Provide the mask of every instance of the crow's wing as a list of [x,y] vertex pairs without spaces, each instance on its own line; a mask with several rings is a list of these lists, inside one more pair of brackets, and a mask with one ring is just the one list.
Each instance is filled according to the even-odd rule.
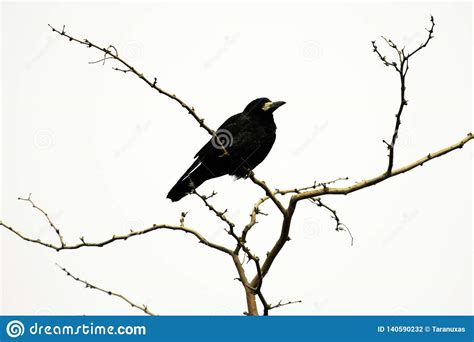
[[[229,138],[233,140],[239,130],[242,129],[242,120],[244,120],[242,113],[234,115],[230,117],[220,126],[216,132],[217,136],[222,136],[223,139]],[[218,143],[211,141],[215,138],[211,138],[196,154],[194,157],[195,158],[201,159],[210,154],[222,155],[222,148],[217,148],[213,146],[215,145],[219,147]],[[230,152],[231,146],[225,148]],[[230,133],[230,136],[227,135]]]
[[[197,158],[193,163],[186,171],[179,180],[179,182],[188,177],[191,172],[199,166],[203,158],[207,156],[219,156],[223,154],[222,148],[215,148],[213,144],[212,137],[196,154],[193,158]],[[229,131],[230,137],[232,140],[236,136],[238,131],[242,128],[242,114],[240,113],[232,116],[227,119],[217,130],[217,134],[227,135]],[[230,153],[232,145],[225,149]]]

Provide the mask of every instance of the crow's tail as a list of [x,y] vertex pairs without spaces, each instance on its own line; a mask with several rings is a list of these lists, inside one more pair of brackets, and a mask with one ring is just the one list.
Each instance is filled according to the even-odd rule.
[[205,181],[213,176],[209,177],[209,173],[206,169],[201,167],[196,168],[190,175],[181,178],[172,188],[169,192],[167,196],[172,202],[178,201],[185,196],[201,185]]

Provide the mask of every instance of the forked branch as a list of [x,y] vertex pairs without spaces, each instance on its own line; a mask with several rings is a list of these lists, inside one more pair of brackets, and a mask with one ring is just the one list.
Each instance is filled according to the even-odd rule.
[[407,54],[405,52],[405,47],[400,49],[392,40],[382,37],[390,47],[396,51],[398,56],[398,62],[388,60],[386,56],[384,56],[380,53],[375,41],[372,41],[373,50],[386,66],[392,66],[399,75],[400,81],[400,103],[396,117],[395,126],[390,143],[384,140],[383,141],[387,148],[389,153],[388,156],[388,161],[387,174],[391,174],[393,168],[394,162],[395,145],[398,137],[399,130],[401,123],[401,117],[404,107],[408,105],[408,101],[405,96],[406,92],[406,76],[409,69],[409,59],[415,54],[422,49],[425,48],[433,37],[433,33],[435,24],[433,16],[430,17],[431,25],[430,29],[426,29],[428,32],[428,36],[424,43],[421,44],[418,48]]
[[[408,102],[405,96],[406,86],[406,77],[409,67],[408,63],[410,58],[428,45],[433,37],[434,20],[431,16],[431,27],[428,31],[428,37],[418,48],[408,53],[391,40],[383,37],[388,46],[397,53],[398,61],[392,61],[380,52],[376,44],[372,41],[374,51],[383,63],[397,72],[400,79],[400,103],[396,117],[394,130],[390,142],[384,141],[388,150],[388,165],[386,171],[374,177],[346,186],[336,187],[335,183],[349,178],[339,178],[333,181],[322,183],[315,182],[309,186],[284,190],[272,189],[263,181],[255,177],[253,172],[249,171],[249,178],[266,193],[253,206],[248,223],[244,226],[240,235],[236,232],[235,225],[226,215],[226,210],[220,211],[208,200],[216,194],[205,196],[195,192],[209,210],[227,226],[227,232],[237,241],[234,250],[209,241],[197,231],[188,227],[185,222],[187,212],[182,212],[179,221],[179,225],[157,224],[143,230],[133,231],[123,235],[114,235],[107,240],[96,242],[87,242],[83,236],[78,244],[67,244],[60,231],[46,212],[35,204],[30,196],[18,199],[28,202],[37,210],[43,214],[59,239],[59,244],[51,243],[29,237],[3,222],[0,221],[0,225],[9,230],[23,240],[58,251],[78,249],[85,247],[102,247],[116,242],[161,229],[181,231],[195,236],[200,243],[229,255],[233,261],[246,295],[248,315],[258,315],[256,295],[262,303],[265,316],[273,309],[300,302],[300,301],[279,302],[275,305],[269,304],[262,293],[262,284],[272,265],[289,238],[292,219],[299,201],[309,200],[331,212],[338,230],[344,229],[351,233],[340,220],[335,210],[321,201],[321,196],[347,194],[373,186],[395,176],[400,175],[462,147],[473,139],[473,134],[469,133],[457,143],[427,155],[405,166],[394,168],[394,153],[401,123],[402,113]],[[66,33],[64,26],[60,31],[49,25],[52,31],[74,42],[103,53],[103,58],[90,63],[104,63],[109,60],[114,60],[120,64],[120,68],[112,67],[116,71],[133,74],[159,93],[171,99],[187,110],[190,115],[220,144],[223,151],[227,153],[221,141],[213,130],[204,124],[204,119],[198,116],[194,109],[175,95],[158,86],[156,77],[152,81],[119,56],[118,50],[110,44],[107,48],[100,47],[86,39],[82,40],[73,37]],[[258,256],[252,253],[247,243],[249,231],[257,224],[257,215],[267,215],[259,209],[267,201],[273,203],[283,216],[278,239],[262,261]],[[147,314],[152,315],[151,311],[144,305],[136,305],[124,296],[98,287],[73,275],[64,268],[58,265],[67,275],[91,288],[119,298]],[[241,251],[255,265],[256,273],[252,280],[247,276],[239,256]],[[291,195],[288,205],[284,206],[280,198],[286,195]]]

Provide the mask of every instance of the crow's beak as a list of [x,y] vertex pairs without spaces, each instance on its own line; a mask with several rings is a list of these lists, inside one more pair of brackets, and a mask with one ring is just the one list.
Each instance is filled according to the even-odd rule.
[[263,111],[270,111],[272,112],[278,108],[286,103],[287,102],[281,101],[277,101],[273,102],[266,102],[263,107]]

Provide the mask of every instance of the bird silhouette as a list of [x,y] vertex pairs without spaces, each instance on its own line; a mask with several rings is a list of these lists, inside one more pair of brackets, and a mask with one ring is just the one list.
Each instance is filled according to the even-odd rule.
[[231,175],[237,178],[244,178],[248,176],[249,171],[253,169],[265,159],[273,146],[276,136],[276,127],[272,113],[286,102],[281,101],[273,102],[266,98],[258,98],[247,105],[243,112],[229,117],[219,128],[214,136],[194,155],[196,159],[168,193],[167,197],[173,201],[178,201],[198,187],[207,180],[225,175]]

